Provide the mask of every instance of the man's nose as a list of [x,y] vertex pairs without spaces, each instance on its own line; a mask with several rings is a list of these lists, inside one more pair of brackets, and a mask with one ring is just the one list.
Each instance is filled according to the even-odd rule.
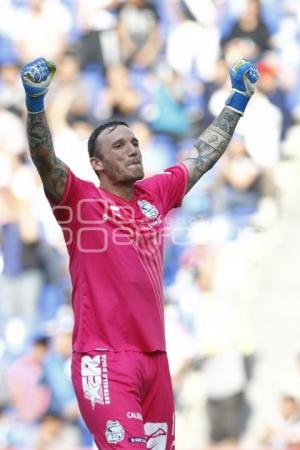
[[136,156],[138,153],[138,148],[134,145],[132,143],[128,143],[127,150],[128,148],[128,156]]

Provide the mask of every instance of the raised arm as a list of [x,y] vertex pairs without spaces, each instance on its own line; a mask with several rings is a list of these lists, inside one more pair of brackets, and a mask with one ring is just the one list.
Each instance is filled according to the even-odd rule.
[[23,67],[21,75],[26,95],[26,104],[28,112],[27,121],[27,134],[30,153],[33,161],[39,173],[43,183],[46,194],[55,202],[59,202],[63,195],[68,173],[68,167],[55,154],[51,135],[44,109],[44,97],[47,92],[48,87],[55,72],[55,66],[51,63],[42,57]]
[[248,102],[254,91],[254,84],[258,79],[259,75],[255,67],[250,63],[244,60],[239,60],[230,68],[230,74],[232,85],[232,91],[226,102],[226,106],[207,129],[201,134],[195,143],[190,155],[183,161],[188,170],[189,176],[189,180],[187,193],[201,177],[201,176],[213,166],[225,151],[232,137],[237,124],[244,112]]

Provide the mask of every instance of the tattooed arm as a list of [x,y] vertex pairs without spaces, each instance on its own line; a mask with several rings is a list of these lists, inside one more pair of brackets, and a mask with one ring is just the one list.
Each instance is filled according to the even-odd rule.
[[27,124],[27,133],[29,146],[32,159],[40,175],[47,195],[56,202],[59,202],[63,195],[66,183],[68,171],[68,167],[55,155],[50,131],[44,109],[44,98],[56,70],[55,65],[44,58],[39,58],[24,66],[21,72],[21,76],[26,96],[26,106],[28,111]]
[[67,179],[68,171],[68,167],[55,154],[51,135],[47,121],[46,115],[44,111],[37,113],[28,113],[27,122],[27,133],[29,146],[32,159],[39,173],[43,183],[46,194],[54,201],[59,202],[63,195]]
[[191,189],[201,176],[213,166],[225,151],[232,137],[237,124],[239,120],[243,115],[248,102],[254,91],[254,85],[258,79],[259,75],[255,66],[244,60],[239,60],[231,66],[230,73],[232,90],[225,107],[220,114],[206,130],[201,135],[196,142],[190,156],[183,161],[189,172],[189,181],[187,191]]
[[183,162],[188,169],[189,177],[189,181],[187,191],[189,191],[205,172],[209,170],[217,161],[225,151],[230,141],[241,115],[229,108],[225,107],[217,118],[213,122],[199,137],[196,142],[190,155]]

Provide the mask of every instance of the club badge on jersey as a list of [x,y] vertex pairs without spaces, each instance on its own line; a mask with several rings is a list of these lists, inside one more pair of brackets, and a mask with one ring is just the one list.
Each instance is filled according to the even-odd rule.
[[116,420],[116,421],[109,420],[106,424],[106,436],[107,442],[111,444],[115,444],[123,440],[124,439],[125,433],[124,429],[120,422]]
[[137,202],[143,214],[148,218],[153,219],[157,218],[159,212],[156,207],[147,201],[145,200],[138,200]]

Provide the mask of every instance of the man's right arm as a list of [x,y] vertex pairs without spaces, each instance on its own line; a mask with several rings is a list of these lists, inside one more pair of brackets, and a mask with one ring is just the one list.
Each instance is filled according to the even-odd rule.
[[44,102],[44,98],[56,70],[55,65],[43,58],[39,58],[24,66],[21,73],[22,80],[26,95],[26,104],[28,112],[27,121],[27,133],[30,152],[33,161],[41,177],[45,191],[52,201],[59,202],[63,196],[68,174],[68,167],[55,154],[53,143],[45,111]]
[[60,201],[64,193],[69,169],[55,154],[52,139],[45,112],[43,111],[38,113],[32,113],[28,112],[27,123],[27,134],[29,147],[31,156],[42,180],[45,191],[49,198],[57,202]]

